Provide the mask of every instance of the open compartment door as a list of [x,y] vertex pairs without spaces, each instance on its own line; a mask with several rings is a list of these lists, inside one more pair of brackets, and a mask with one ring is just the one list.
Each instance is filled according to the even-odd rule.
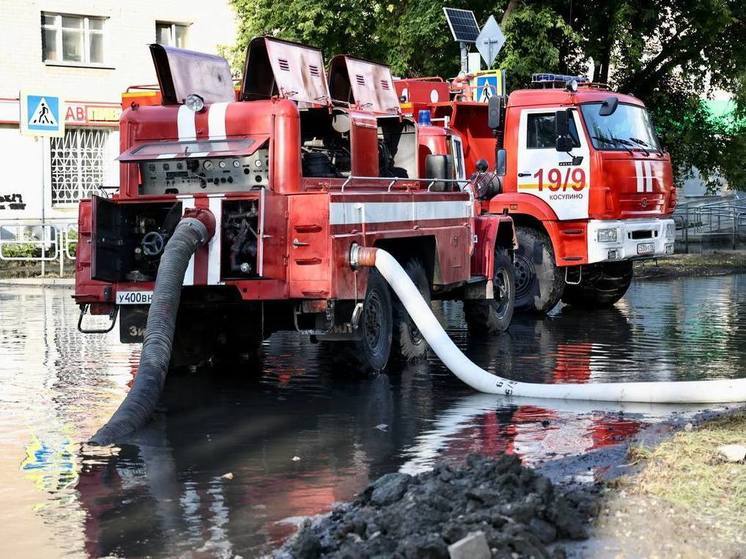
[[333,100],[354,106],[361,110],[370,112],[390,114],[396,114],[400,112],[399,100],[390,71],[388,66],[354,58],[344,55],[338,55],[331,60],[329,72],[330,76],[329,90]]
[[266,37],[259,37],[252,40],[248,48],[240,99],[247,100],[269,99],[275,95],[298,102],[301,107],[322,107],[330,105],[330,98],[324,66],[323,56],[320,50],[299,44]]
[[155,44],[151,44],[150,48],[161,92],[162,104],[169,105],[184,103],[185,98],[192,94],[200,95],[206,104],[235,101],[235,95],[230,67],[227,61],[219,56]]

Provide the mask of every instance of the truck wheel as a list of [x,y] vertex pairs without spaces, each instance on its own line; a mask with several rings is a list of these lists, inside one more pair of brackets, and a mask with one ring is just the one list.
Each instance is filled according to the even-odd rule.
[[[396,295],[392,293],[393,303],[393,330],[392,355],[400,361],[409,362],[420,360],[427,355],[427,343],[408,313]],[[431,300],[430,283],[424,266],[419,259],[410,259],[402,266],[429,306]]]
[[583,266],[580,285],[566,285],[562,299],[564,303],[586,309],[607,308],[613,306],[627,292],[633,277],[633,265],[632,260]]
[[464,314],[470,335],[494,335],[505,331],[510,325],[514,311],[515,299],[515,275],[513,263],[507,251],[501,248],[497,247],[495,251],[493,288],[494,300],[464,300]]
[[383,370],[386,366],[390,356],[392,344],[392,304],[389,288],[386,282],[377,270],[371,269],[368,276],[368,284],[362,313],[359,324],[360,338],[355,344],[355,356],[364,370],[377,372]]
[[556,266],[554,252],[549,237],[544,233],[533,228],[525,226],[518,226],[516,231],[519,245],[515,257],[515,275],[516,285],[515,308],[520,311],[544,314],[552,309],[561,299],[565,283],[562,270]]

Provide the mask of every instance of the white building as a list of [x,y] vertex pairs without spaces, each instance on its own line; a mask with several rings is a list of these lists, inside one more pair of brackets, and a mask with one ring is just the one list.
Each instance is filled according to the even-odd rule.
[[[227,0],[212,1],[194,0],[2,0],[0,37],[0,222],[37,219],[75,221],[78,200],[102,186],[118,186],[119,178],[116,157],[119,152],[118,120],[121,112],[121,95],[129,86],[157,83],[148,45],[155,42],[216,54],[221,45],[231,46],[235,39],[235,15]],[[64,138],[33,138],[19,133],[19,94],[21,90],[60,97],[66,102]]]

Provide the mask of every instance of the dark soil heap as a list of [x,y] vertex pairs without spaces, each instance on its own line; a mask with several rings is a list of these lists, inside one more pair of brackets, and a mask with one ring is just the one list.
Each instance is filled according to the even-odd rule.
[[547,546],[563,539],[586,539],[586,520],[596,512],[596,499],[586,490],[559,490],[546,478],[523,466],[517,457],[508,455],[495,459],[470,454],[464,466],[457,469],[441,462],[431,471],[415,476],[399,473],[386,474],[369,486],[352,503],[339,506],[319,521],[305,524],[294,538],[275,554],[275,558],[388,558],[447,559],[449,545],[476,531],[484,532],[494,558],[528,557],[544,558],[565,556],[559,547],[550,552]]

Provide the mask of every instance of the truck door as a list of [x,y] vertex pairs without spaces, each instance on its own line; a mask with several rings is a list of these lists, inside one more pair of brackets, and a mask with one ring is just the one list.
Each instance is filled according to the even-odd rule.
[[555,120],[555,112],[565,108],[561,107],[551,108],[523,109],[520,116],[517,165],[517,191],[541,198],[552,208],[560,220],[588,219],[590,176],[590,150],[577,111],[571,110],[569,122],[571,135],[573,139],[573,149],[568,153],[556,151]]

